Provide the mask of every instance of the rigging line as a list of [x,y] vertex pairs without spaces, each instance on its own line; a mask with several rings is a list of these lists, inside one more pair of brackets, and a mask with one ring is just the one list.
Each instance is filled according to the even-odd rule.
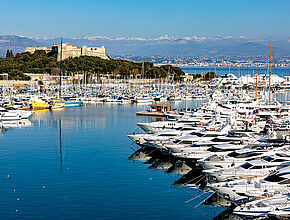
[[190,182],[195,180],[201,176],[202,176],[202,174],[198,176],[193,179],[190,180],[180,185],[184,185]]
[[216,194],[215,190],[214,192],[204,199],[197,205],[193,208],[196,208],[204,202],[213,195],[214,195],[215,192]]
[[193,208],[199,212],[204,216],[210,219],[212,219],[212,217],[206,214],[204,213],[206,212],[203,212],[197,208],[196,208],[192,205],[189,203],[187,205]]
[[195,184],[199,183],[200,181],[206,177],[207,176],[203,176],[202,178],[198,180]]
[[157,150],[157,148],[153,150],[150,152],[146,154],[149,155],[155,151]]
[[203,192],[203,193],[196,196],[186,201],[185,203],[188,203],[198,198],[207,193],[208,192]]
[[135,144],[133,143],[132,142],[129,146],[129,148],[131,148],[133,152],[136,152],[136,150],[132,148],[134,147],[131,147]]
[[[198,189],[196,189],[192,187],[182,186],[184,187],[178,186],[178,188],[182,189],[184,191],[189,194],[193,196],[196,196],[197,194],[198,193],[202,191]],[[191,189],[195,189],[197,192],[197,193],[193,193],[191,190]]]

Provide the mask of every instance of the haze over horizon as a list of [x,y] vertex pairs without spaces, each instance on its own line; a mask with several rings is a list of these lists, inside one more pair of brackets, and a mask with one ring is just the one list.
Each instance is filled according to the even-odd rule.
[[45,36],[24,35],[18,34],[6,34],[0,33],[0,36],[15,36],[34,39],[41,39],[45,40],[54,39],[82,39],[95,40],[99,39],[108,40],[134,40],[138,41],[163,40],[174,40],[178,39],[191,40],[200,41],[209,40],[232,39],[247,39],[251,41],[259,41],[264,42],[272,40],[285,40],[289,42],[290,44],[290,37],[278,37],[268,36],[252,37],[245,35],[224,35],[220,34],[210,35],[200,35],[196,34],[186,35],[169,35],[167,34],[157,35],[153,37],[131,36],[121,36],[121,35],[116,37],[108,35],[97,34],[93,35],[71,36],[72,37],[56,36],[49,36],[51,37]]
[[188,37],[196,35],[203,37],[210,37],[219,35],[224,36],[246,36],[247,38],[264,39],[278,38],[285,39],[289,39],[290,35],[289,31],[290,21],[288,10],[290,7],[290,1],[284,0],[275,1],[265,0],[249,1],[251,0],[237,1],[220,0],[218,2],[213,0],[199,1],[182,0],[178,2],[174,0],[141,0],[139,1],[127,0],[120,1],[116,0],[112,0],[108,2],[102,1],[53,0],[49,1],[27,0],[28,1],[17,0],[15,1],[5,1],[1,2],[2,10],[0,17],[2,21],[0,35],[17,35],[30,37],[51,38],[57,37],[72,38],[80,38],[84,36],[107,36],[111,38],[128,37],[151,39],[166,35],[173,36]]

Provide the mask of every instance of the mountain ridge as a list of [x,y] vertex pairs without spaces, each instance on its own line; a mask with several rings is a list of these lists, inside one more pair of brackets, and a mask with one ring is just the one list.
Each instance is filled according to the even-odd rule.
[[[85,36],[77,38],[63,38],[63,42],[69,43],[78,46],[84,45],[93,46],[99,46],[104,45],[109,56],[121,55],[144,56],[171,56],[184,57],[189,56],[193,57],[208,56],[267,56],[269,48],[269,40],[261,39],[252,39],[245,36],[222,36],[220,35],[205,37],[195,35],[182,37],[183,36],[173,36],[165,35],[154,38],[130,37],[110,37],[99,35],[94,36]],[[13,50],[14,54],[24,52],[26,46],[51,46],[52,44],[60,42],[60,38],[46,38],[28,37],[16,35],[0,35],[0,56],[4,57],[8,48]],[[272,50],[274,56],[290,56],[290,40],[286,39],[272,39]]]

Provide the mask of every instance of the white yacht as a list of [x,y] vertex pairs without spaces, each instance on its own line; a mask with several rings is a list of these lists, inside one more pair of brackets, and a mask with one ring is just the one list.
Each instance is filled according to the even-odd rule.
[[205,170],[212,169],[217,169],[222,168],[224,169],[239,166],[248,161],[261,159],[273,154],[273,151],[268,151],[273,149],[273,146],[269,144],[260,144],[256,145],[248,145],[241,149],[228,153],[229,152],[225,152],[222,154],[213,153],[208,157],[202,157],[204,158],[197,161],[199,165],[203,167]]
[[249,217],[256,217],[254,218],[261,217],[267,217],[267,216],[269,212],[278,211],[290,211],[290,195],[286,195],[280,196],[282,195],[279,195],[268,198],[256,200],[237,207],[234,209],[233,213],[237,215]]
[[[230,168],[224,169],[216,169],[204,170],[204,174],[205,173],[209,175],[215,179],[219,181],[223,181],[231,179],[251,179],[256,177],[260,177],[268,175],[270,172],[276,170],[278,166],[280,166],[283,164],[280,162],[270,162],[263,160],[253,160],[251,161],[245,162],[245,163],[237,167]],[[285,164],[286,167],[289,164]]]
[[20,120],[21,118],[21,116],[14,111],[10,111],[5,109],[5,108],[0,107],[0,121],[9,121]]
[[168,130],[165,130],[158,132],[154,134],[131,134],[127,136],[133,141],[138,144],[143,144],[150,141],[162,141],[167,140],[170,138],[171,138],[182,135],[182,132],[178,130],[170,129],[166,129]]

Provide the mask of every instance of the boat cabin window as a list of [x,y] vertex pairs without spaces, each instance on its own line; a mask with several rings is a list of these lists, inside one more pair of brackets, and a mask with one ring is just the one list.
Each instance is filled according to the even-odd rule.
[[232,152],[227,155],[230,157],[238,157],[236,156],[241,155],[235,152]]
[[208,134],[204,135],[204,137],[215,137],[219,135],[216,134]]
[[193,130],[196,128],[181,128],[180,130],[182,131]]
[[185,140],[183,141],[181,141],[180,144],[192,144],[193,141]]
[[181,120],[177,121],[177,123],[189,123],[191,121],[187,120]]
[[176,136],[176,134],[167,133],[165,134],[160,134],[157,136]]
[[204,134],[192,132],[192,133],[190,134],[195,135],[199,137],[203,137],[204,135]]
[[246,157],[250,157],[257,156],[261,154],[260,152],[250,152],[246,154]]
[[276,155],[280,157],[288,157],[290,156],[284,153],[277,153]]
[[277,159],[273,160],[273,162],[286,162],[288,160],[284,159]]
[[251,167],[251,169],[263,169],[263,167],[261,166],[255,166]]

